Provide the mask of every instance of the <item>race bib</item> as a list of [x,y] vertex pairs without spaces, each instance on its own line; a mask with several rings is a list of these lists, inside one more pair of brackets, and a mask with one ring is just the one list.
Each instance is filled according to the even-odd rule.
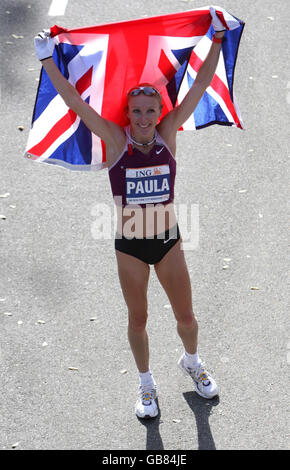
[[126,168],[126,200],[127,204],[138,204],[161,203],[169,199],[170,195],[170,173],[169,164],[164,165],[140,168]]

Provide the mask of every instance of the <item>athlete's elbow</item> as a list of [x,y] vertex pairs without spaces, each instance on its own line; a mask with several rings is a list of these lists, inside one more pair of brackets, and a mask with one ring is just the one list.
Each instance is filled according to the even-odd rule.
[[78,92],[72,87],[73,88],[68,90],[68,91],[63,98],[64,98],[65,103],[67,106],[78,114],[78,112],[80,108],[80,106],[83,102],[83,101]]
[[203,75],[205,76],[197,76],[195,80],[194,85],[196,89],[196,92],[202,95],[206,89],[210,85],[212,78],[207,75]]

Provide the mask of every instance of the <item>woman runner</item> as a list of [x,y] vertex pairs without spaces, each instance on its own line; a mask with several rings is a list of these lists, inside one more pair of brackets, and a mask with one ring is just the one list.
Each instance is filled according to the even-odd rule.
[[[197,347],[198,335],[198,325],[192,307],[191,284],[183,252],[180,247],[181,240],[173,206],[175,171],[176,135],[178,130],[193,112],[206,89],[210,85],[216,69],[225,28],[218,18],[215,9],[211,6],[212,25],[215,31],[212,44],[208,54],[196,77],[193,85],[181,103],[171,111],[159,122],[162,110],[161,96],[157,88],[150,84],[140,84],[128,91],[127,112],[130,124],[125,130],[115,123],[103,118],[81,98],[79,94],[60,72],[52,58],[54,42],[47,31],[38,34],[35,38],[36,53],[56,89],[70,109],[77,113],[88,128],[105,142],[109,176],[113,195],[118,208],[118,226],[115,242],[115,247],[120,283],[128,309],[128,338],[139,374],[139,392],[135,410],[136,414],[139,418],[152,418],[158,416],[157,387],[149,366],[149,342],[146,330],[147,312],[147,291],[150,268],[150,263],[154,265],[156,274],[170,301],[177,323],[177,330],[184,347],[184,352],[177,363],[180,369],[192,378],[196,392],[204,398],[211,399],[218,394],[218,388],[213,378],[200,360]],[[132,211],[134,215],[134,231],[132,224]]]

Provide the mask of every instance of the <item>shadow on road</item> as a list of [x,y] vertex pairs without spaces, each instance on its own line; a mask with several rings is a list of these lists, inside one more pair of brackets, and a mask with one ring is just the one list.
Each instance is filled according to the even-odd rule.
[[[198,450],[216,450],[215,444],[209,424],[209,418],[212,408],[219,404],[219,398],[217,397],[211,400],[206,400],[193,391],[182,393],[189,406],[194,413],[198,435]],[[146,441],[146,450],[164,450],[163,442],[160,434],[159,427],[161,420],[161,411],[155,419],[144,420],[139,418],[139,422],[146,427],[147,432]]]
[[[162,439],[160,434],[159,429],[161,414],[159,406],[158,406],[159,410],[159,414],[156,418],[147,420],[141,419],[138,418],[139,422],[147,428],[146,445],[146,450],[164,450]],[[158,405],[158,399],[157,400],[156,399]]]
[[211,400],[206,400],[201,397],[195,392],[192,391],[183,393],[184,397],[195,416],[198,435],[198,450],[216,450],[215,443],[211,431],[209,423],[209,417],[211,413],[211,409],[219,404],[219,399],[220,398],[216,397]]

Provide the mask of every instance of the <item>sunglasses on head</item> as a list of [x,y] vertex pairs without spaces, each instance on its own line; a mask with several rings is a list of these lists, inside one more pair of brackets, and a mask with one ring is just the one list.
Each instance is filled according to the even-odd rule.
[[151,96],[158,95],[161,99],[161,96],[158,90],[150,86],[142,86],[138,87],[135,87],[128,91],[127,96],[137,96],[141,93],[143,93],[147,96]]

